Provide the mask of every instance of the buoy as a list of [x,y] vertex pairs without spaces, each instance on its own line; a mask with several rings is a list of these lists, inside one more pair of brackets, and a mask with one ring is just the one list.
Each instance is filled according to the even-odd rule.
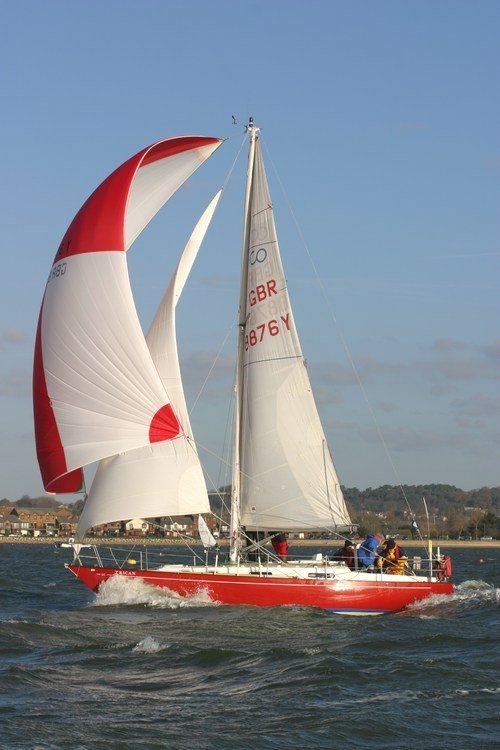
[[135,565],[136,564],[136,560],[132,558],[129,558],[127,561],[127,563],[131,565]]
[[486,562],[485,561],[483,558],[480,558],[478,562],[480,563],[478,564],[482,564]]

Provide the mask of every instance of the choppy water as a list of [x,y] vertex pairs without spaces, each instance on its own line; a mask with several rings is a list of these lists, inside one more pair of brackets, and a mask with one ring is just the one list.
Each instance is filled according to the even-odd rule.
[[201,599],[180,600],[177,596],[122,579],[96,597],[62,567],[70,552],[47,545],[0,544],[0,748],[99,750],[105,748],[230,750],[391,749],[428,750],[500,748],[499,700],[500,684],[498,649],[500,551],[496,549],[452,550],[457,590],[453,597],[436,597],[395,616],[353,618],[300,608],[269,609],[221,607]]

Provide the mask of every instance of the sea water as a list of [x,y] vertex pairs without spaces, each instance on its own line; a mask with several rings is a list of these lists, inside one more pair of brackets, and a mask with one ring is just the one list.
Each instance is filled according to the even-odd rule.
[[306,608],[290,607],[266,609],[216,606],[204,595],[187,599],[125,579],[112,580],[96,596],[63,568],[71,552],[48,545],[0,544],[0,748],[88,750],[142,748],[213,750],[391,749],[426,750],[496,749],[500,747],[499,705],[500,679],[498,649],[500,549],[452,549],[457,593],[449,597],[434,597],[397,614],[377,617],[347,617]]

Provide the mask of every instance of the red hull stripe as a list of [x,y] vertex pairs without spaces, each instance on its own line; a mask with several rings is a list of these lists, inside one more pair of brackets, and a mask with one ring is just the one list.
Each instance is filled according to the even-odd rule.
[[180,432],[180,426],[176,417],[170,404],[167,404],[160,408],[154,416],[151,422],[149,433],[150,443],[160,442],[160,441],[172,439],[178,436]]
[[215,603],[230,605],[261,606],[309,606],[337,612],[371,613],[396,612],[415,602],[436,594],[447,595],[453,593],[453,585],[449,583],[374,581],[338,581],[287,579],[254,578],[250,576],[236,576],[187,573],[175,573],[148,570],[140,571],[70,565],[69,570],[95,592],[103,582],[114,575],[141,579],[146,583],[173,591],[184,597],[205,591]]
[[130,188],[137,170],[142,166],[174,155],[185,151],[219,142],[216,138],[189,136],[164,140],[142,150],[119,167],[103,181],[87,200],[76,215],[65,234],[56,255],[54,263],[72,255],[90,252],[115,251],[125,251],[124,229],[126,206]]

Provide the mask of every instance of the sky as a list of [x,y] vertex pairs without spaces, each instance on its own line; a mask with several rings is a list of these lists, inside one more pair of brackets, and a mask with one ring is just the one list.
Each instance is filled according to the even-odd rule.
[[2,151],[0,334],[0,499],[44,494],[34,448],[31,376],[35,330],[46,279],[61,237],[84,200],[113,169],[146,145],[165,137],[190,133],[223,137],[226,141],[143,233],[129,253],[130,273],[140,319],[147,328],[190,230],[214,192],[231,177],[178,309],[179,348],[191,418],[210,489],[227,482],[227,440],[232,382],[245,163],[244,126],[251,115],[261,130],[282,255],[298,329],[322,420],[342,484],[361,489],[388,484],[447,483],[466,489],[500,485],[499,187],[500,183],[500,4],[495,0],[253,0],[172,1],[168,0],[2,0],[0,7],[0,75]]

